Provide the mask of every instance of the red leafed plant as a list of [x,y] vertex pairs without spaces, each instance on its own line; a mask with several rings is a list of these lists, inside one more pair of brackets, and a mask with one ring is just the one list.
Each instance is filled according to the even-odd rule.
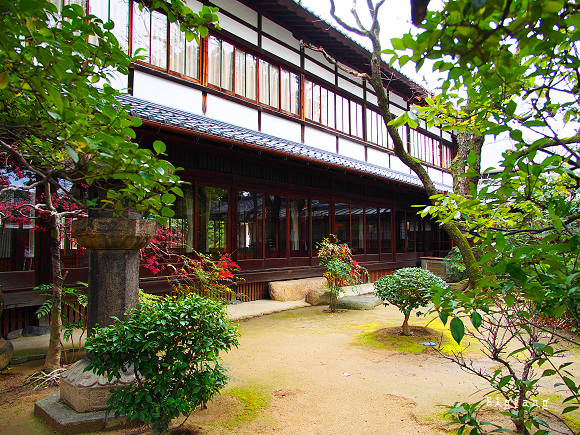
[[194,251],[184,254],[185,242],[185,237],[179,230],[173,227],[167,226],[158,228],[158,234],[153,240],[150,246],[141,250],[141,264],[155,275],[169,270],[169,282],[175,292],[182,296],[192,293],[211,298],[226,300],[234,298],[240,295],[234,289],[237,284],[244,280],[234,275],[241,270],[239,265],[232,260],[229,254],[223,254],[217,258]]
[[323,275],[327,281],[327,287],[330,292],[330,312],[336,312],[336,306],[338,295],[345,290],[341,287],[348,286],[355,286],[363,284],[368,277],[368,271],[352,258],[352,251],[345,242],[341,244],[336,236],[331,235],[317,245],[320,265],[326,266],[327,270]]

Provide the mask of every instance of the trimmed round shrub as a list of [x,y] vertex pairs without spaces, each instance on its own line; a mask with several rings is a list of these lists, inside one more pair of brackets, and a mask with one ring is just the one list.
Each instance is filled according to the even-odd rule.
[[391,304],[398,307],[405,316],[402,328],[403,335],[410,335],[410,331],[408,321],[411,312],[417,308],[427,306],[431,299],[431,290],[433,287],[442,288],[448,287],[445,281],[428,270],[417,267],[397,269],[391,275],[383,276],[374,282],[375,295],[385,301],[385,305]]

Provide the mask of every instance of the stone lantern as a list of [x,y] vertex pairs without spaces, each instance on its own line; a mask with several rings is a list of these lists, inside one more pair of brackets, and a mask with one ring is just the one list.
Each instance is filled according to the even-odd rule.
[[[129,212],[117,217],[109,210],[89,211],[89,217],[72,223],[72,233],[79,245],[89,250],[89,264],[87,326],[88,335],[93,335],[96,326],[103,327],[113,323],[112,317],[123,318],[126,311],[136,306],[139,296],[139,250],[147,246],[156,234],[156,222],[143,220],[141,214]],[[105,411],[110,389],[136,380],[132,374],[126,374],[109,382],[106,377],[98,376],[91,372],[84,372],[90,360],[86,358],[75,364],[61,376],[61,385],[60,392],[36,402],[35,412],[58,431],[65,431],[72,427],[77,431],[88,431],[103,430],[120,425],[126,428],[126,422],[106,417]]]

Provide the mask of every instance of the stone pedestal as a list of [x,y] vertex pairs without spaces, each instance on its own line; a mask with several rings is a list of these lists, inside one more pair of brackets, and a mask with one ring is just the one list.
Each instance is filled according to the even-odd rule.
[[[136,306],[139,295],[139,249],[147,246],[156,234],[156,222],[142,220],[140,214],[130,213],[122,217],[115,217],[109,212],[98,211],[89,214],[88,218],[72,222],[72,234],[80,245],[90,250],[89,255],[88,305],[87,310],[87,335],[93,335],[96,326],[103,327],[114,323],[112,317],[123,318],[126,311]],[[72,366],[61,378],[61,387],[58,399],[37,402],[35,412],[46,420],[61,433],[68,430],[63,426],[79,428],[83,421],[97,422],[107,421],[104,412],[111,388],[122,386],[135,381],[134,374],[127,374],[108,382],[106,378],[84,371],[90,360],[85,359]]]

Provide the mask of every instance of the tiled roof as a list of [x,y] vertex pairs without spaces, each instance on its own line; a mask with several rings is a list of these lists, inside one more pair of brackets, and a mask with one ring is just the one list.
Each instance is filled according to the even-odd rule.
[[[192,113],[157,104],[128,95],[122,95],[117,98],[121,103],[130,107],[129,111],[132,116],[166,125],[206,134],[221,138],[230,139],[240,146],[245,144],[262,147],[264,151],[270,150],[286,153],[289,158],[293,157],[324,165],[331,165],[341,167],[348,172],[349,170],[375,177],[386,179],[413,186],[422,187],[422,183],[418,177],[375,165],[299,143],[273,136]],[[441,191],[449,190],[450,186],[435,182],[436,187]]]

